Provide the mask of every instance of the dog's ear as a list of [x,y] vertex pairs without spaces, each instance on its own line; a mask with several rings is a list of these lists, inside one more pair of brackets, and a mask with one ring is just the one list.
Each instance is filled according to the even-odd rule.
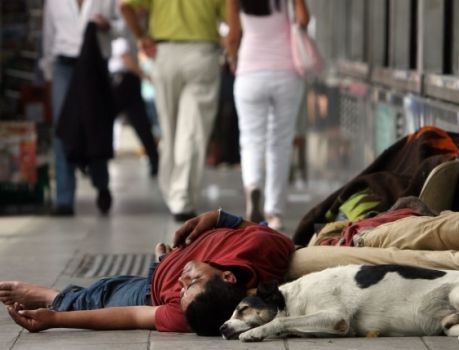
[[278,289],[278,285],[277,281],[273,280],[272,281],[260,282],[257,287],[257,296],[258,296],[263,299],[270,296],[270,295],[275,293]]
[[261,298],[266,304],[276,306],[279,311],[285,309],[285,300],[283,296],[278,287],[278,283],[275,281],[270,281],[268,282],[262,282],[258,284],[257,291],[257,296]]

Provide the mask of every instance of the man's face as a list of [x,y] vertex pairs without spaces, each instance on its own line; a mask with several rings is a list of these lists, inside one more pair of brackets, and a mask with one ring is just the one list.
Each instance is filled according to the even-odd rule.
[[215,275],[219,275],[223,276],[223,272],[221,270],[217,269],[206,263],[198,261],[193,260],[188,262],[183,269],[182,273],[178,280],[182,287],[180,292],[181,302],[181,307],[184,312],[190,303],[192,302],[197,295],[204,291],[204,288],[207,282]]

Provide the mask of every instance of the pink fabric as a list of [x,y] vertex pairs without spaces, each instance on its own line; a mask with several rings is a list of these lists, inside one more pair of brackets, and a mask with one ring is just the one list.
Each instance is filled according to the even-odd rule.
[[290,24],[285,7],[281,12],[274,10],[270,16],[254,16],[241,13],[241,20],[243,31],[243,35],[241,44],[238,55],[238,65],[236,74],[240,75],[246,73],[267,70],[287,70],[295,72],[290,44]]

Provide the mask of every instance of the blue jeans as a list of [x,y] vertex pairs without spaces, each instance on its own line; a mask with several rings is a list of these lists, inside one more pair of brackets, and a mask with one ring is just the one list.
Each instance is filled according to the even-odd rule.
[[104,278],[96,282],[87,288],[71,285],[58,294],[51,305],[52,310],[61,311],[89,310],[120,306],[134,306],[151,305],[151,295],[150,288],[152,279],[159,262],[154,262],[149,269],[148,277],[130,276],[117,276]]
[[119,276],[115,277],[110,277],[99,280],[87,288],[72,285],[63,290],[55,299],[52,304],[52,309],[59,311],[89,310],[109,307],[124,306],[129,306],[150,305],[150,279],[146,277],[128,276]]
[[[67,160],[64,150],[62,140],[54,135],[53,145],[55,161],[56,191],[56,206],[69,206],[73,207],[76,186],[75,171],[75,166]],[[74,65],[63,63],[56,59],[53,68],[52,91],[53,122],[55,128],[57,125],[74,70]],[[108,189],[109,178],[107,160],[96,160],[89,163],[89,171],[93,186],[100,190],[104,190]]]

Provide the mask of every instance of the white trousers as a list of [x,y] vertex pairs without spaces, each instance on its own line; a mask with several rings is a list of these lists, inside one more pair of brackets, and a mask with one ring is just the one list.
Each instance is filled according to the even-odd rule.
[[249,73],[237,76],[234,89],[236,106],[239,120],[242,176],[244,187],[262,189],[264,184],[264,193],[265,197],[264,208],[265,214],[273,214],[282,215],[285,209],[287,196],[290,160],[296,120],[304,88],[303,82],[294,72],[282,71],[265,71],[254,73]]
[[200,190],[205,162],[208,139],[214,123],[218,101],[218,95],[220,79],[219,58],[219,51],[217,45],[210,43],[190,43],[167,42],[158,44],[158,49],[154,74],[153,78],[156,90],[156,101],[162,135],[159,147],[160,154],[159,173],[158,179],[160,188],[167,205],[172,213],[181,213],[195,210]]

